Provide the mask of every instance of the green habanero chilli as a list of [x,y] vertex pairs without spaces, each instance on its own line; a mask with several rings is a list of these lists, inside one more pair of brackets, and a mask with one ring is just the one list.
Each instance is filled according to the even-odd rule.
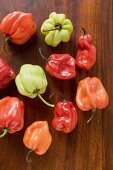
[[67,17],[63,14],[58,14],[54,12],[53,12],[49,15],[49,19],[48,19],[42,24],[41,31],[42,34],[45,35],[45,42],[49,45],[55,47],[61,42],[68,42],[70,40],[71,34],[73,30],[73,26],[71,21],[68,19],[65,18]]
[[51,107],[54,107],[54,105],[50,104],[44,100],[40,94],[42,94],[46,91],[47,83],[48,85],[47,81],[46,76],[43,70],[40,66],[36,65],[28,64],[24,64],[20,69],[20,71],[18,75],[16,77],[15,82],[18,90],[20,94],[31,98],[35,98],[37,96],[47,105]]

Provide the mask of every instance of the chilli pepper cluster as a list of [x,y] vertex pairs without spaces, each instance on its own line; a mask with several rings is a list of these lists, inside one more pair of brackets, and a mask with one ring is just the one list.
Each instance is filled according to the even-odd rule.
[[[54,117],[52,121],[52,126],[58,131],[62,131],[68,133],[72,131],[76,126],[78,119],[78,115],[74,103],[65,99],[61,101],[59,101],[56,105],[48,103],[41,95],[45,92],[48,84],[46,76],[44,70],[40,66],[36,65],[28,64],[24,64],[20,69],[18,76],[14,71],[3,59],[0,59],[0,89],[6,88],[11,81],[15,79],[16,86],[20,94],[26,96],[30,98],[34,98],[38,96],[46,105],[54,108]],[[84,34],[79,37],[78,42],[78,49],[77,54],[75,59],[68,54],[52,54],[47,60],[42,53],[40,48],[39,51],[42,58],[46,59],[45,70],[51,77],[63,80],[71,79],[76,77],[76,67],[80,68],[84,70],[88,70],[95,64],[96,60],[96,48],[93,43],[92,35],[86,34],[83,28]],[[6,52],[6,44],[9,40],[16,44],[21,45],[28,41],[32,35],[36,33],[37,26],[34,21],[31,13],[26,13],[19,11],[17,11],[7,15],[1,22],[0,26],[0,30],[5,38],[4,45],[4,49]],[[75,100],[79,109],[83,111],[87,111],[91,110],[92,114],[91,118],[86,122],[90,122],[97,109],[103,109],[108,105],[109,99],[108,95],[104,87],[99,79],[95,77],[87,77],[80,81],[77,88],[77,91]],[[15,97],[11,97],[7,96],[0,100],[0,127],[1,133],[0,138],[8,133],[14,133],[22,129],[24,125],[24,103]],[[63,14],[59,14],[52,12],[47,20],[42,24],[41,28],[41,32],[45,37],[45,41],[49,46],[55,47],[61,42],[68,42],[70,38],[73,31],[73,26],[71,21]],[[40,155],[44,154],[50,146],[52,141],[52,137],[50,133],[47,121],[36,121],[27,128],[24,135],[23,142],[29,151],[26,157],[26,161],[30,161],[28,159],[29,154],[33,151],[37,154]]]

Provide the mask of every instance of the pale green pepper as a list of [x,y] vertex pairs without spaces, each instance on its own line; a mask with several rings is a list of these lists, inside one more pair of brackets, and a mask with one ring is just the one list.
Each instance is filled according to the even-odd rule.
[[18,75],[16,77],[15,81],[17,88],[19,92],[19,93],[23,95],[31,98],[35,98],[37,96],[47,105],[53,107],[55,106],[51,104],[50,104],[44,100],[40,94],[42,94],[46,91],[47,83],[48,85],[47,81],[46,76],[43,70],[40,66],[36,65],[28,64],[24,64],[20,69],[20,71]]
[[58,14],[54,12],[53,12],[49,15],[49,19],[48,19],[42,24],[41,31],[43,35],[44,33],[45,37],[45,42],[49,45],[55,47],[62,41],[63,42],[68,42],[70,40],[71,34],[73,30],[73,26],[71,21],[68,19],[65,18],[67,17],[63,14]]

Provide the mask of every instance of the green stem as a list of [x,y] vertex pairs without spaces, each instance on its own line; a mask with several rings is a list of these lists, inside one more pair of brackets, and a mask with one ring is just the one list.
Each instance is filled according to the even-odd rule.
[[32,161],[33,160],[29,159],[29,156],[31,152],[34,152],[32,151],[34,150],[30,149],[27,154],[26,157],[26,161],[27,163],[31,163]]
[[88,124],[93,118],[96,112],[96,108],[93,108],[91,111],[91,116],[87,121]]
[[3,47],[5,52],[8,54],[11,54],[7,52],[6,48],[6,44],[9,39],[10,39],[10,35],[6,35],[6,36]]
[[51,104],[44,100],[40,94],[39,93],[37,94],[39,98],[40,98],[42,102],[46,104],[46,105],[51,107],[55,107],[55,105],[53,104]]
[[2,130],[4,131],[3,132],[0,136],[0,138],[4,137],[8,132],[10,130],[6,128]]

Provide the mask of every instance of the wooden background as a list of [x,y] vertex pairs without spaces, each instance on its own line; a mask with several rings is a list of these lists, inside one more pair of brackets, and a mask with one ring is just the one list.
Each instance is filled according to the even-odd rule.
[[[47,75],[48,81],[48,87],[46,93],[42,96],[49,101],[48,96],[55,91],[60,91],[66,95],[72,101],[74,101],[77,85],[80,80],[88,76],[96,76],[101,79],[110,97],[110,102],[108,107],[102,111],[98,111],[96,116],[90,124],[86,124],[86,120],[89,116],[89,113],[84,113],[77,109],[79,120],[76,129],[70,134],[59,133],[52,128],[51,123],[53,116],[53,109],[46,106],[38,99],[30,99],[19,94],[13,81],[8,88],[0,91],[0,99],[8,95],[18,97],[25,102],[25,125],[23,130],[12,135],[10,134],[0,140],[0,170],[113,170],[113,57],[112,53],[113,47],[113,0],[0,0],[0,21],[9,13],[19,10],[26,12],[31,12],[38,27],[37,32],[25,45],[19,46],[9,43],[9,48],[12,52],[12,55],[8,55],[1,53],[1,57],[6,59],[8,63],[12,66],[17,73],[22,65],[26,63],[37,64],[44,68],[45,62],[39,55],[39,47],[41,47],[44,54],[47,57],[53,53],[68,53],[75,57],[77,49],[77,40],[80,34],[82,34],[81,27],[85,28],[87,32],[93,34],[95,44],[97,48],[97,60],[95,65],[91,70],[86,73],[85,71],[78,71],[77,77],[75,79],[67,81],[62,81],[56,80]],[[37,120],[47,120],[49,123],[50,131],[52,135],[53,139],[52,145],[46,154],[42,156],[38,156],[33,153],[31,154],[32,162],[29,166],[25,161],[25,157],[27,150],[23,144],[22,140],[25,129],[33,122]],[[40,28],[44,20],[47,19],[49,14],[53,11],[66,14],[68,18],[72,20],[74,27],[74,31],[71,39],[69,43],[61,43],[57,48],[53,48],[46,45],[43,37],[40,32]],[[51,102],[55,103],[61,99],[57,95],[51,99]],[[1,49],[3,46],[3,39],[1,36],[0,41]]]

